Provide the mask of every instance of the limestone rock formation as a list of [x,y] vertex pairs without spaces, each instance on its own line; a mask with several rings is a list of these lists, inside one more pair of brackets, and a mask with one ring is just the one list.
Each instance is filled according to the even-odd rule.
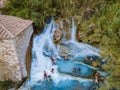
[[59,28],[55,31],[54,36],[54,41],[55,43],[59,42],[62,37],[62,29]]

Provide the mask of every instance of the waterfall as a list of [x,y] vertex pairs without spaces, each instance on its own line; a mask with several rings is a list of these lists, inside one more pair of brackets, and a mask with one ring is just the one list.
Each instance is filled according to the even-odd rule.
[[[51,75],[53,80],[57,83],[58,82],[62,79],[62,80],[71,79],[77,79],[79,78],[74,78],[68,75],[64,75],[60,74],[57,70],[57,65],[52,65],[50,58],[50,57],[43,56],[45,55],[43,54],[44,52],[49,56],[50,56],[58,55],[59,58],[59,56],[57,49],[54,44],[52,38],[53,40],[53,36],[54,32],[57,28],[56,26],[55,28],[55,22],[53,21],[51,21],[51,23],[47,25],[43,31],[44,32],[39,35],[34,37],[33,44],[32,52],[33,54],[31,69],[31,73],[30,75],[31,81],[39,81],[39,80],[43,81],[43,72],[46,71],[47,71],[48,75]],[[51,74],[50,70],[52,69],[50,68],[54,68],[55,69],[55,73],[53,74]]]
[[47,52],[50,56],[57,55],[58,55],[58,52],[53,42],[52,37],[53,39],[53,34],[57,27],[55,27],[54,21],[50,21],[52,22],[46,26],[43,31],[44,32],[34,38],[33,43],[33,49],[32,47],[33,56],[31,69],[31,73],[30,76],[32,81],[43,80],[43,72],[46,71],[47,71],[49,75],[50,73],[51,68],[55,67],[56,69],[56,66],[52,66],[51,61],[49,57],[46,57],[42,54],[45,52]]
[[72,22],[71,35],[71,40],[74,41],[76,40],[76,28],[74,20],[74,18],[72,18]]
[[70,55],[71,53],[74,57],[77,56],[83,56],[81,57],[89,56],[93,56],[91,55],[95,56],[99,56],[100,52],[99,49],[96,48],[88,44],[84,43],[80,43],[76,41],[76,28],[74,20],[74,18],[72,18],[72,22],[71,33],[71,39],[65,42],[64,43],[68,45],[70,48],[71,46],[72,51],[71,49]]
[[[84,71],[82,71],[82,73],[86,73],[88,69],[89,70],[94,71],[93,69],[89,67],[84,65],[84,64],[75,63],[70,61],[69,63],[65,63],[64,60],[60,62],[59,61],[60,60],[62,59],[59,54],[59,50],[62,50],[58,47],[56,47],[53,41],[53,38],[55,30],[60,27],[53,21],[55,20],[53,20],[48,24],[46,25],[43,31],[43,32],[38,35],[35,36],[33,40],[32,57],[31,71],[30,75],[30,79],[27,83],[26,86],[31,86],[40,81],[41,83],[44,82],[44,78],[43,72],[46,71],[48,75],[50,75],[52,79],[55,84],[59,86],[63,81],[65,83],[61,85],[68,85],[65,82],[67,79],[68,83],[77,82],[77,83],[79,82],[78,86],[83,84],[80,84],[82,83],[86,83],[86,84],[82,86],[87,87],[88,84],[89,86],[91,81],[92,83],[92,80],[91,79],[87,79],[79,77],[75,77],[70,75],[63,72],[62,74],[59,70],[60,69],[67,69],[63,71],[69,70],[71,74],[71,72],[73,67],[77,65],[77,67],[84,67],[81,69],[87,69]],[[72,21],[72,27],[71,40],[67,41],[64,42],[67,44],[72,48],[70,54],[72,54],[74,56],[80,56],[95,55],[99,56],[99,49],[97,49],[87,44],[82,43],[78,43],[75,39],[76,33],[76,29],[73,18]],[[58,60],[58,64],[55,65],[52,64],[51,61],[50,57],[55,57],[53,56],[57,55],[59,60]],[[54,73],[55,74],[51,73],[51,69],[54,68]],[[60,63],[64,63],[66,65],[59,64]],[[70,66],[65,66],[68,64]],[[62,66],[64,67],[61,67]]]

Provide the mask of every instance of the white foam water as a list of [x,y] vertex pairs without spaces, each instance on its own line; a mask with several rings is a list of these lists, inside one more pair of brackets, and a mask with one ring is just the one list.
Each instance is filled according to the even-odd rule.
[[72,17],[72,21],[71,34],[71,39],[72,41],[76,41],[76,28],[75,23],[73,18]]

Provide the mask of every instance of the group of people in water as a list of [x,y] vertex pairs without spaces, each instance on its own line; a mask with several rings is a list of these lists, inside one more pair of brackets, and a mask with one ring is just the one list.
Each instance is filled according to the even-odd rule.
[[85,57],[85,61],[84,62],[88,64],[93,64],[91,63],[95,60],[94,57],[89,57],[91,58]]
[[76,74],[77,74],[81,75],[80,74],[81,69],[80,68],[76,68],[74,66],[72,72]]
[[[50,56],[50,57],[52,65],[56,65],[56,61],[58,58],[58,56],[56,55],[52,56],[54,57]],[[44,79],[51,78],[51,76],[46,73],[48,72],[44,71],[43,73],[44,75]],[[64,60],[67,60],[69,58],[66,56],[64,56]],[[52,68],[50,72],[53,73],[54,73],[54,68]],[[78,70],[73,70],[73,72],[76,72]],[[79,68],[78,71],[80,71]]]
[[[55,55],[52,57],[53,56],[50,57],[52,65],[56,65],[56,60],[58,59],[57,55]],[[77,74],[81,75],[80,74],[81,69],[79,68],[73,67],[72,72],[76,74]],[[93,62],[94,60],[94,58],[92,56],[91,58],[85,57],[85,61],[88,62],[86,61]],[[44,71],[44,79],[46,79],[49,75],[47,77],[47,73],[48,72]],[[65,61],[66,60],[69,58],[66,56],[63,57]],[[51,73],[54,73],[54,68],[52,68],[51,71]]]
[[[103,84],[104,80],[99,73],[96,73],[94,78],[96,79],[94,80],[97,86],[98,87],[100,86],[98,85],[102,82]],[[72,72],[76,74],[77,74],[81,75],[80,74],[81,69],[79,68],[73,67]],[[56,63],[56,61],[58,58],[56,54],[54,57],[50,57],[52,65],[55,65]],[[85,57],[84,61],[85,59],[85,62],[93,62],[94,60],[94,58],[93,57],[87,58],[89,57]],[[42,72],[44,73],[44,80],[51,78],[51,75],[48,75],[46,71]],[[53,75],[54,74],[54,70],[55,71],[53,67],[50,71]],[[64,58],[64,60],[68,59],[66,55]]]
[[[44,71],[44,80],[48,79],[46,78],[51,78],[51,75],[48,75],[46,71]],[[51,73],[54,73],[54,68],[52,68],[51,71]]]
[[[52,65],[55,65],[56,63],[57,58],[58,58],[56,54],[53,58],[52,56],[50,57]],[[44,76],[44,80],[48,79],[46,78],[51,78],[51,75],[48,75],[46,71],[43,72]],[[50,71],[53,75],[54,72],[54,69],[53,67]]]

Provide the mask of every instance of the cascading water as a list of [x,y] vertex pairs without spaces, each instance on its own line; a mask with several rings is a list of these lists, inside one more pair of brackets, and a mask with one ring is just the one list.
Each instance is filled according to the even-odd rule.
[[92,56],[99,56],[100,51],[98,51],[100,50],[96,48],[91,46],[88,44],[84,43],[80,43],[76,41],[76,28],[74,20],[74,18],[72,18],[72,22],[71,33],[71,39],[67,41],[63,42],[64,43],[69,47],[71,48],[71,52],[69,54],[73,56],[75,57],[73,58],[79,57]]
[[[65,61],[64,59],[60,57],[59,52],[60,48],[56,48],[56,47],[53,41],[53,38],[55,30],[59,27],[58,26],[53,20],[48,24],[47,24],[42,33],[38,35],[35,36],[33,41],[32,56],[32,63],[31,68],[30,79],[25,83],[23,87],[31,87],[32,90],[88,90],[91,86],[94,80],[82,78],[82,76],[90,76],[95,70],[92,68],[84,64],[76,62],[70,61]],[[78,56],[82,57],[92,55],[99,56],[99,50],[87,44],[82,43],[78,43],[75,39],[76,32],[76,28],[74,24],[74,20],[72,18],[72,29],[71,40],[64,42],[65,43],[71,48],[72,48],[70,53],[68,53],[76,57],[74,57],[73,58],[75,59]],[[48,76],[49,75],[50,75],[52,80],[51,84],[49,81],[44,80],[43,76],[44,78],[43,72],[46,71]],[[54,57],[56,54],[58,57],[58,58],[55,65],[52,64],[51,61],[50,57]],[[72,70],[75,67],[81,69],[80,73],[76,74],[73,73]],[[54,68],[54,73],[51,73],[51,69]],[[79,74],[81,76],[75,76]]]
[[76,28],[73,17],[72,20],[72,25],[71,32],[72,30],[71,36],[71,40],[74,41],[76,40]]
[[[55,69],[56,72],[58,70],[56,70],[57,68],[58,67],[54,65],[54,66],[52,65],[51,62],[50,58],[43,55],[44,53],[45,52],[49,54],[49,56],[58,55],[58,52],[52,40],[54,32],[56,28],[56,27],[53,21],[51,21],[51,23],[46,26],[42,34],[39,35],[34,38],[33,43],[33,47],[32,51],[33,53],[33,57],[31,69],[31,73],[30,76],[32,81],[36,81],[43,80],[43,71],[47,71],[48,74],[51,74],[50,70],[54,67]],[[54,75],[57,77],[56,73],[58,72],[55,73]]]

